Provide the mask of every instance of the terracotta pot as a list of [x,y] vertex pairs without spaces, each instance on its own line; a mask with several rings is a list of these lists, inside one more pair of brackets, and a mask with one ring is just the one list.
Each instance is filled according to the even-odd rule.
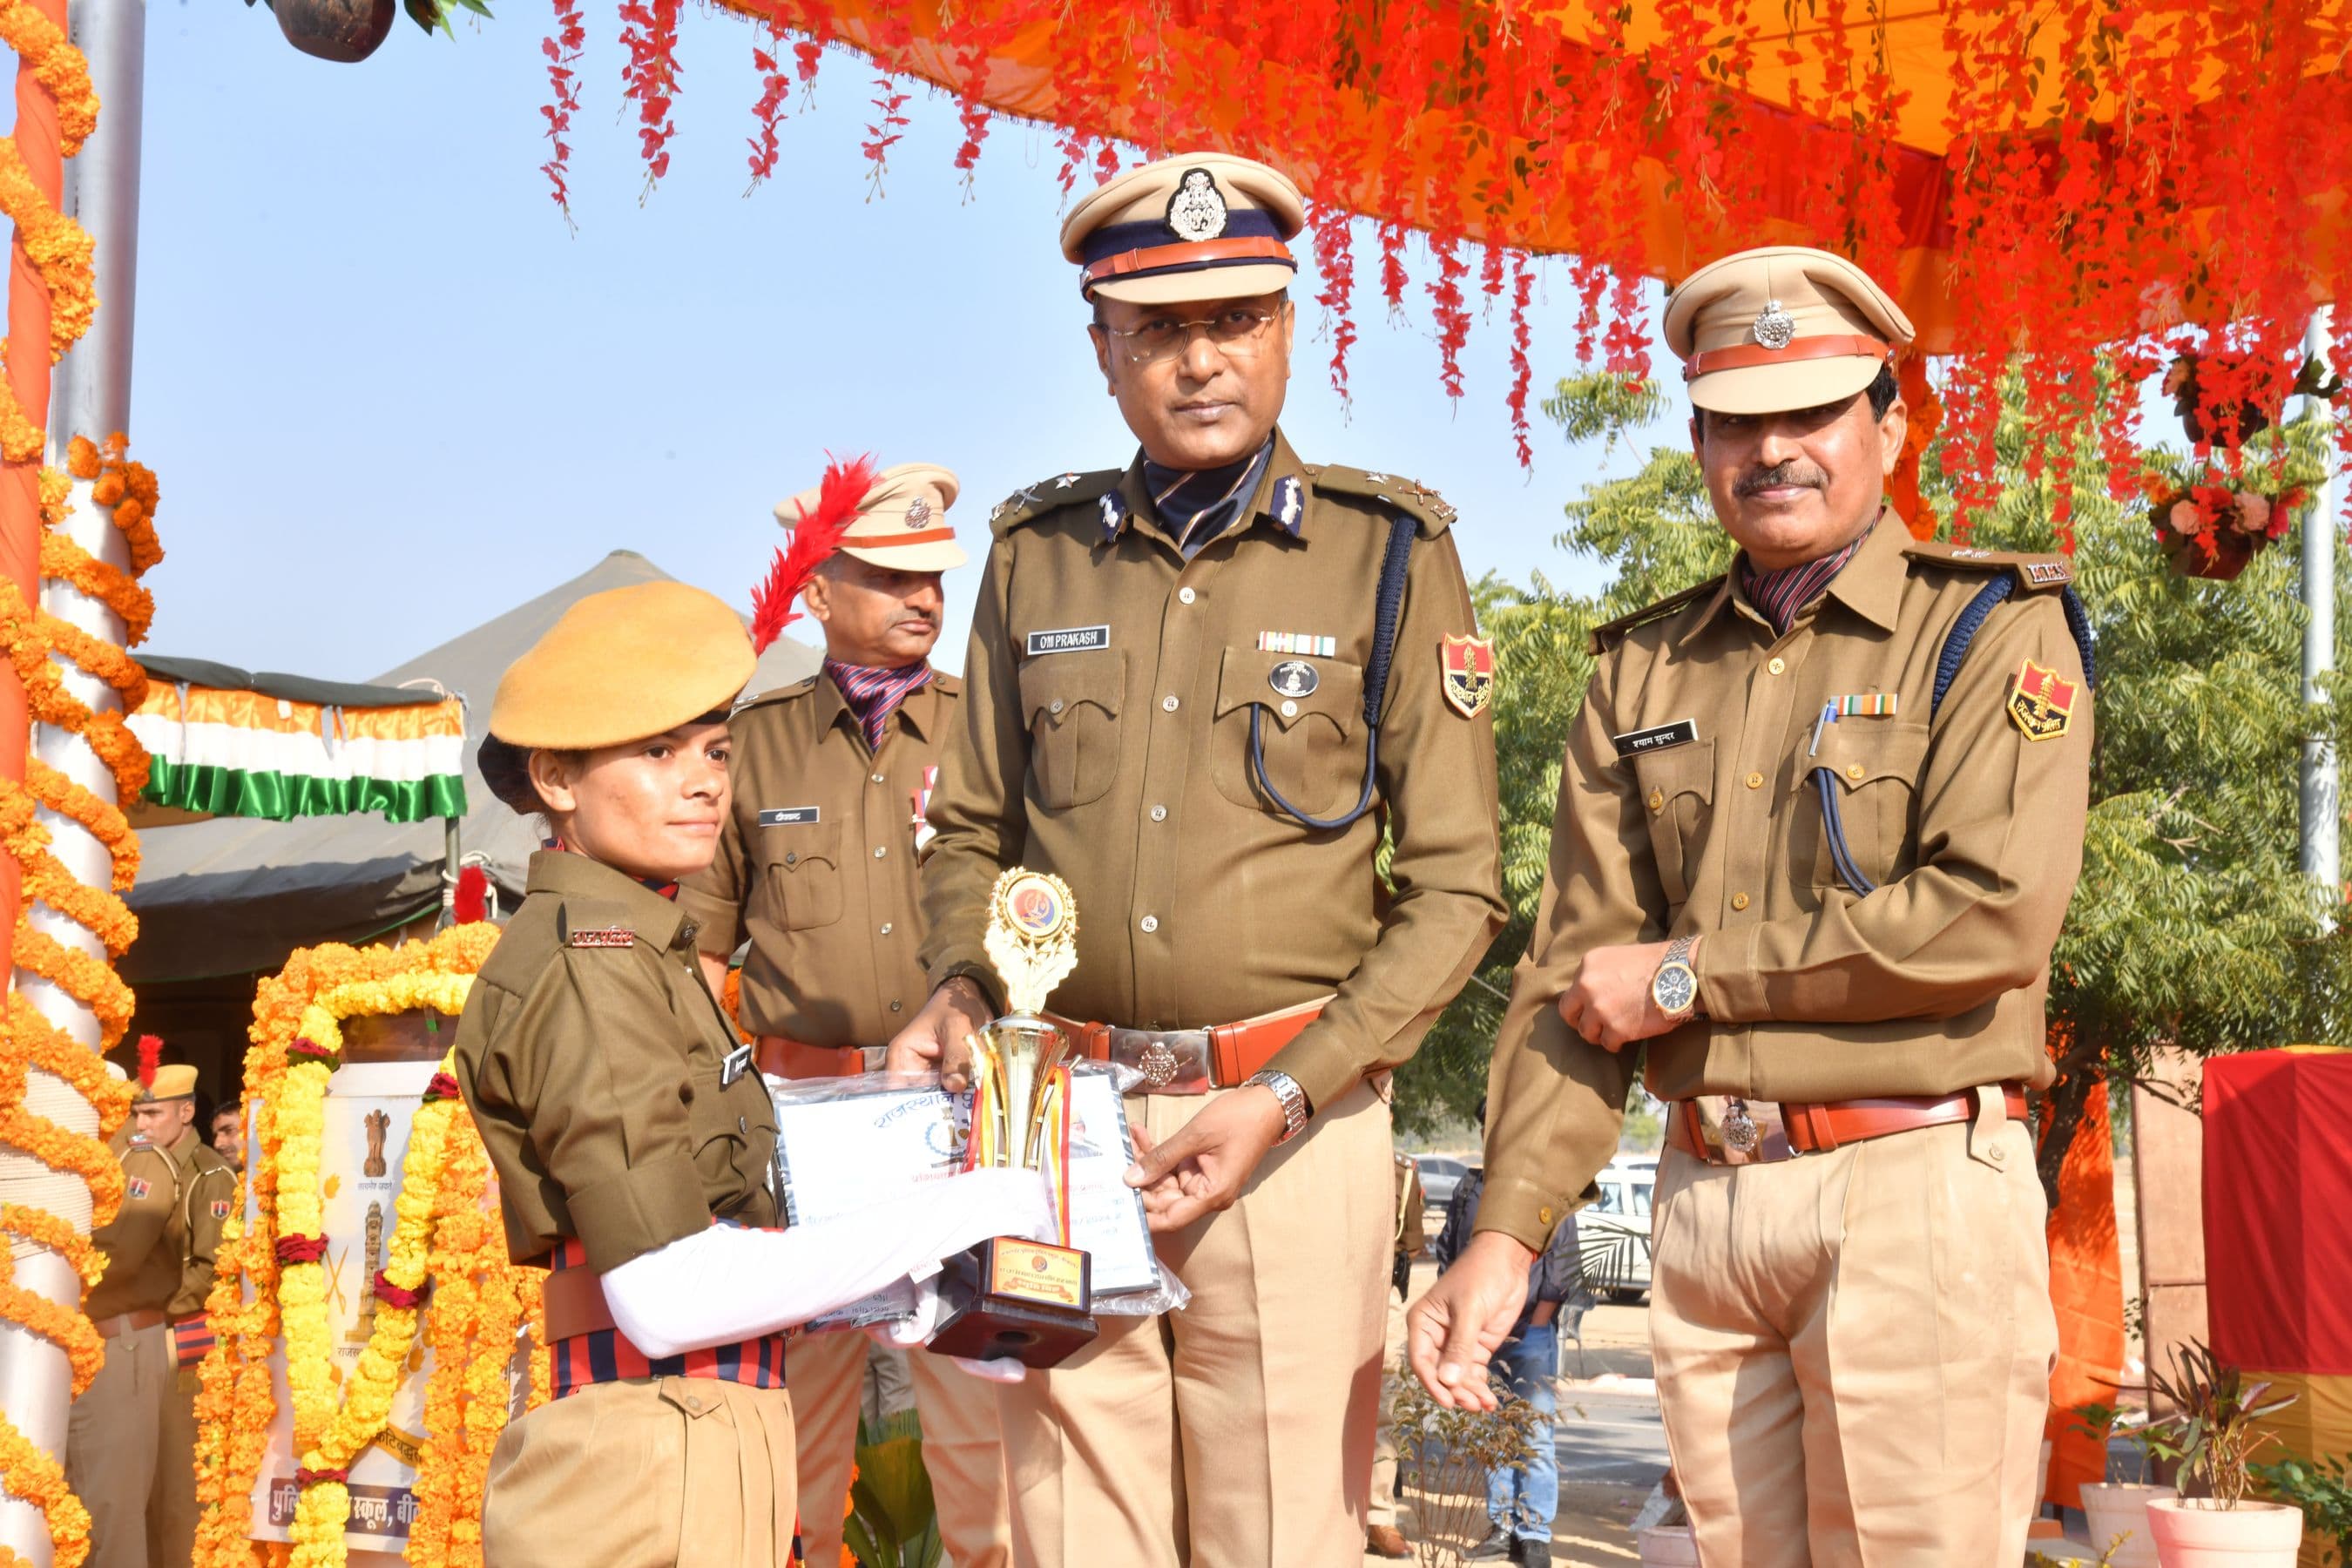
[[1697,1568],[1699,1561],[1691,1527],[1685,1526],[1654,1526],[1643,1529],[1638,1538],[1639,1560],[1643,1568]]
[[2241,575],[2254,556],[2271,542],[2231,530],[2220,530],[2201,539],[2173,539],[2165,546],[2173,571],[2181,575],[2214,581],[2231,581]]
[[2088,1521],[2089,1542],[2094,1552],[2104,1552],[2118,1536],[2125,1538],[2109,1561],[2112,1568],[2157,1568],[2158,1558],[2147,1515],[2148,1504],[2156,1499],[2178,1496],[2173,1488],[2126,1483],[2087,1483],[2081,1486],[2082,1504]]
[[2148,1519],[2161,1568],[2294,1568],[2304,1524],[2301,1510],[2286,1505],[2245,1500],[2233,1509],[2221,1509],[2210,1499],[2186,1500],[2175,1497],[2152,1500],[2147,1506]]
[[369,58],[384,41],[394,25],[396,0],[272,0],[274,13],[284,37],[299,51],[321,58],[348,64]]

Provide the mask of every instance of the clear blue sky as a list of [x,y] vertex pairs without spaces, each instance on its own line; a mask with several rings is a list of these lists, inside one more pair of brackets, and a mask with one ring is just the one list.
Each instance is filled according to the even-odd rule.
[[[150,6],[132,451],[160,471],[166,562],[148,579],[161,605],[149,650],[349,679],[374,675],[626,548],[740,605],[780,537],[770,506],[814,480],[827,449],[947,463],[968,487],[954,516],[977,547],[993,501],[1043,475],[1126,463],[1134,447],[1092,367],[1073,276],[1055,245],[1062,202],[1048,134],[999,121],[967,194],[951,162],[959,136],[952,101],[919,90],[878,200],[860,155],[872,70],[849,54],[827,55],[814,106],[787,121],[778,176],[745,196],[757,84],[749,25],[688,8],[682,24],[683,83],[670,176],[646,193],[631,110],[624,120],[612,6],[593,3],[572,170],[575,234],[551,203],[541,174],[547,5],[502,1],[496,22],[427,39],[404,20],[375,58],[356,67],[310,60],[284,44],[267,8],[182,0]],[[1353,409],[1329,391],[1311,266],[1302,279],[1302,343],[1285,426],[1305,457],[1417,476],[1456,503],[1467,566],[1584,584],[1599,572],[1556,547],[1560,505],[1600,470],[1601,453],[1571,450],[1538,414],[1531,472],[1511,451],[1504,314],[1475,325],[1460,403],[1443,395],[1421,257],[1403,319],[1386,321],[1369,232],[1360,233]],[[1535,319],[1536,395],[1570,366],[1572,300],[1558,268],[1541,279]],[[951,576],[943,663],[959,665],[976,565]]]

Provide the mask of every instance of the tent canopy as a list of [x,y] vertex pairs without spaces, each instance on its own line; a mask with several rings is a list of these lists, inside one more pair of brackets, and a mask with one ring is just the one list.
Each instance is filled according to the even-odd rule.
[[[127,982],[140,984],[250,973],[276,968],[295,947],[328,941],[359,941],[425,914],[439,905],[445,857],[444,826],[437,820],[402,825],[366,816],[276,822],[222,818],[157,831],[142,838],[142,873],[129,900],[141,923],[140,935],[119,967]],[[642,555],[614,552],[593,568],[376,679],[377,688],[430,679],[453,695],[474,699],[467,707],[462,771],[469,809],[459,824],[465,853],[482,857],[490,878],[511,898],[520,895],[527,859],[539,845],[531,826],[490,795],[475,766],[474,752],[486,731],[489,698],[504,670],[575,601],[593,593],[667,577]],[[771,647],[760,660],[751,689],[761,692],[814,673],[820,654],[788,637]]]

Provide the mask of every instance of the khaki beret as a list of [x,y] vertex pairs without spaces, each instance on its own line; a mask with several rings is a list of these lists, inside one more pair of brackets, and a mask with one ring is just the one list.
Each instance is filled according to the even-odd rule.
[[751,679],[756,662],[748,633],[735,612],[714,595],[683,584],[663,580],[610,590],[580,599],[504,674],[493,700],[489,727],[493,738],[524,749],[587,750],[661,735],[709,713],[725,710]]
[[134,1102],[141,1104],[188,1099],[194,1095],[198,1073],[195,1067],[185,1065],[159,1066],[153,1073],[152,1082],[140,1088],[134,1094]]
[[[910,462],[881,470],[859,504],[858,512],[836,547],[839,552],[882,567],[915,573],[943,572],[965,565],[968,556],[957,543],[946,516],[960,493],[960,480],[950,469],[935,465]],[[814,516],[819,507],[822,490],[814,487],[774,507],[774,515],[785,527],[797,527],[803,515]]]
[[1743,251],[1710,263],[1684,280],[1669,296],[1663,329],[1667,346],[1683,363],[1687,394],[1696,407],[1728,414],[1761,414],[1808,408],[1841,401],[1864,389],[1915,336],[1912,325],[1895,302],[1858,266],[1834,254],[1805,247],[1768,247]]
[[1062,226],[1061,243],[1066,258],[1081,267],[1081,294],[1144,305],[1242,298],[1273,293],[1291,285],[1297,264],[1286,243],[1305,226],[1305,205],[1297,186],[1286,174],[1255,161],[1223,153],[1201,153],[1164,159],[1128,172],[1100,185],[1072,208]]

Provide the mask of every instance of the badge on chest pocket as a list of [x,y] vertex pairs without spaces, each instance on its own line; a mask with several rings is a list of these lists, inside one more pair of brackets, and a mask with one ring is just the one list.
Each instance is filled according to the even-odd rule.
[[753,1052],[751,1045],[743,1044],[730,1051],[722,1060],[719,1081],[722,1089],[730,1087],[749,1071],[752,1062]]

